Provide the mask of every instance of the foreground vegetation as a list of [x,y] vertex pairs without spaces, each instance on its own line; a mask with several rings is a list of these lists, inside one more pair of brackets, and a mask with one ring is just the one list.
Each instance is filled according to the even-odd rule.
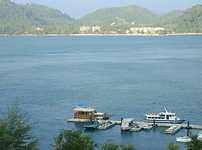
[[0,150],[36,150],[37,148],[37,139],[33,136],[32,135],[32,127],[31,125],[26,118],[25,114],[19,112],[17,108],[13,108],[8,111],[8,112],[4,117],[0,119]]
[[[19,111],[20,110],[16,107],[12,107],[0,120],[0,150],[37,150],[38,148],[37,146],[38,142],[37,138],[32,134],[32,126],[28,119],[26,115]],[[54,138],[54,142],[52,146],[53,150],[94,150],[98,149],[103,150],[135,150],[135,147],[132,145],[120,145],[112,143],[106,143],[100,146],[95,144],[91,137],[79,131],[65,130],[61,130],[58,135]],[[194,136],[192,142],[191,142],[187,144],[187,150],[202,150],[202,141],[196,140],[198,139]],[[167,150],[179,150],[179,145],[175,144],[169,144],[167,148]]]

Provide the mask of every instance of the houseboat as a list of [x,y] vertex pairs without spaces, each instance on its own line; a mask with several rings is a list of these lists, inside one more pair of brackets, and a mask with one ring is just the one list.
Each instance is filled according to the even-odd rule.
[[164,106],[165,112],[155,113],[154,112],[150,113],[149,113],[145,115],[146,119],[147,122],[158,123],[181,123],[185,120],[182,120],[176,116],[176,114],[172,112],[167,111],[167,110]]
[[74,118],[72,119],[67,120],[70,122],[76,122],[80,123],[91,122],[98,120],[105,120],[109,119],[109,117],[107,113],[105,113],[97,112],[95,108],[91,107],[76,107],[73,109],[74,113]]

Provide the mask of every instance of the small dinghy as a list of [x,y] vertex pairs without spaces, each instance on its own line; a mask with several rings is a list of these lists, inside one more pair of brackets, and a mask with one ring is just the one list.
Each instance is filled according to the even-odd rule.
[[142,129],[147,130],[149,130],[153,128],[153,126],[151,125],[146,125],[146,124],[142,126]]
[[97,129],[102,130],[108,129],[113,127],[115,124],[110,121],[108,121],[101,123],[97,128]]
[[136,126],[133,127],[129,130],[132,132],[137,132],[141,130],[142,128],[138,126],[134,127]]
[[188,136],[184,136],[180,137],[177,137],[176,140],[178,142],[187,143],[192,141],[192,139]]
[[97,121],[94,121],[89,124],[82,126],[87,130],[94,130],[98,128],[99,124]]
[[199,132],[199,133],[197,137],[198,140],[202,141],[202,132]]
[[134,119],[132,118],[124,118],[126,119],[121,119],[121,131],[131,131],[129,130],[133,127],[134,121]]

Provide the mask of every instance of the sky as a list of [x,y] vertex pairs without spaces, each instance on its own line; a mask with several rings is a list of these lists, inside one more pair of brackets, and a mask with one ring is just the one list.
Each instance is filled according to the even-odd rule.
[[75,18],[79,18],[95,10],[100,8],[111,7],[123,6],[132,5],[136,5],[147,8],[154,12],[158,14],[164,14],[173,10],[180,9],[178,10],[183,10],[187,8],[189,8],[196,4],[202,4],[202,0],[15,0],[16,2],[21,3],[25,3],[30,2],[44,5],[61,10],[63,12]]

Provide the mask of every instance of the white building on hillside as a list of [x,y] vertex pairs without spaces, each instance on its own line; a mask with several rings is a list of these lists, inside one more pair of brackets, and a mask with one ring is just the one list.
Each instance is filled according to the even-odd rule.
[[165,31],[165,28],[161,27],[131,27],[129,30],[133,33],[142,33],[147,34],[148,33],[153,34],[163,31]]
[[86,32],[90,32],[91,28],[90,26],[80,26],[80,32],[82,33]]
[[101,31],[101,27],[97,25],[93,26],[92,27],[92,32],[100,32]]

